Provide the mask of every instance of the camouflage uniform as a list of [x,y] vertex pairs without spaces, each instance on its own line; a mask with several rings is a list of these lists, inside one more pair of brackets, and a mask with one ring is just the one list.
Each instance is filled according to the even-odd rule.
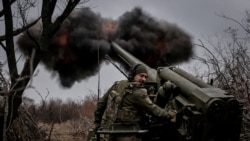
[[[113,123],[120,123],[125,125],[138,126],[143,126],[145,112],[152,114],[163,119],[170,120],[171,116],[168,112],[154,104],[150,99],[147,93],[147,90],[140,83],[136,82],[130,82],[126,80],[116,82],[107,92],[98,103],[97,108],[95,112],[95,123],[101,123],[102,117],[106,109],[104,121],[108,126]],[[124,136],[117,136],[115,137],[117,141],[132,141],[130,140],[138,141],[141,139],[135,135],[126,135]],[[110,140],[112,139],[111,137]]]
[[112,112],[117,112],[116,110],[112,110],[115,105],[117,109],[118,107],[116,106],[119,106],[115,103],[115,99],[117,101],[120,97],[121,99],[121,95],[120,95],[127,86],[129,82],[127,80],[123,80],[121,81],[117,81],[104,95],[98,102],[96,111],[95,112],[95,123],[101,123],[104,112],[106,109],[105,119],[104,117],[104,122],[109,125],[110,124],[114,122],[115,118],[115,114]]

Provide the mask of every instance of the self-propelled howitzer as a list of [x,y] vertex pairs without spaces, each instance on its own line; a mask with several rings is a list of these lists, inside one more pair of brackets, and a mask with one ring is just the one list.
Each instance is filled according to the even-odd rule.
[[[147,138],[147,140],[159,140],[171,138],[172,140],[179,141],[239,141],[242,118],[242,104],[236,100],[234,96],[221,89],[212,86],[196,78],[190,74],[179,68],[173,67],[160,67],[157,69],[153,69],[123,49],[113,41],[111,44],[113,50],[121,61],[129,66],[132,66],[136,64],[142,64],[148,69],[148,78],[149,84],[155,84],[156,87],[152,99],[158,106],[168,109],[174,109],[178,112],[177,117],[177,121],[172,128],[174,135],[167,132],[161,131],[162,127],[160,126],[167,126],[170,124],[159,124],[160,120],[158,121],[153,118],[150,118],[149,124],[153,124],[149,128],[153,127],[156,132],[150,133],[153,130],[148,129],[148,136],[155,136],[151,138]],[[159,126],[160,130],[156,131]]]

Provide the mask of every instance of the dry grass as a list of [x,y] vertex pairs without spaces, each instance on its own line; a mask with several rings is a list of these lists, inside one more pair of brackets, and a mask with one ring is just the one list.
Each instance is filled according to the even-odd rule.
[[[58,124],[54,124],[53,127],[53,129],[51,133],[50,141],[83,141],[85,137],[85,134],[80,132],[79,133],[75,132],[78,130],[73,129],[71,123],[69,122],[63,122],[65,123]],[[47,135],[46,140],[49,140],[49,135],[52,128],[52,125],[50,124],[43,123],[39,123],[39,127],[46,131]]]

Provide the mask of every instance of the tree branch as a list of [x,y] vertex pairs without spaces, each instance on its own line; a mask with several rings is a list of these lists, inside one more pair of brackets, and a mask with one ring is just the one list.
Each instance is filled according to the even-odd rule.
[[[4,16],[5,12],[4,13],[4,9],[0,11],[0,17]],[[11,5],[17,0],[11,0],[10,2],[10,6]]]
[[[58,17],[54,23],[51,22],[51,17],[53,13],[55,7],[55,3],[51,3],[48,1],[43,1],[42,12],[43,30],[41,38],[41,49],[45,49],[46,51],[46,48],[50,42],[50,41],[52,37],[57,31],[59,29],[61,24],[64,20],[72,11],[79,2],[81,0],[76,0],[72,1],[68,1],[68,3],[65,9],[62,14]],[[57,0],[53,1],[55,2]]]
[[[34,25],[40,20],[40,17],[31,23],[25,26],[14,31],[13,32],[13,36],[19,35],[21,33],[27,30]],[[6,35],[2,35],[1,37],[0,35],[0,41],[2,41],[6,40]]]
[[236,23],[242,27],[242,30],[243,28],[246,32],[250,33],[250,30],[246,28],[243,24],[236,20],[227,16],[222,13],[222,15],[216,13],[216,15],[217,15],[223,18],[227,19]]
[[73,1],[68,1],[67,5],[65,9],[61,15],[56,19],[55,24],[58,24],[63,22],[66,16],[67,18],[68,16],[80,1],[81,0],[75,0]]
[[0,44],[5,51],[6,51],[6,47],[0,40]]
[[9,70],[11,79],[11,83],[14,84],[15,82],[15,78],[19,77],[18,76],[18,73],[16,64],[16,60],[14,48],[13,35],[13,24],[12,13],[10,1],[6,0],[2,0],[3,5],[4,9],[5,27],[6,45],[6,51],[8,63]]

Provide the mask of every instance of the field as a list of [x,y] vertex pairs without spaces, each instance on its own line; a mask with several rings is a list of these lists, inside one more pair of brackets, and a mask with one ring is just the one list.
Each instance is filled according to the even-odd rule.
[[47,134],[46,139],[46,140],[55,141],[84,141],[85,139],[85,135],[84,131],[82,131],[73,126],[71,122],[66,122],[59,124],[57,123],[53,125],[52,124],[40,123],[39,126],[42,130],[46,131]]

